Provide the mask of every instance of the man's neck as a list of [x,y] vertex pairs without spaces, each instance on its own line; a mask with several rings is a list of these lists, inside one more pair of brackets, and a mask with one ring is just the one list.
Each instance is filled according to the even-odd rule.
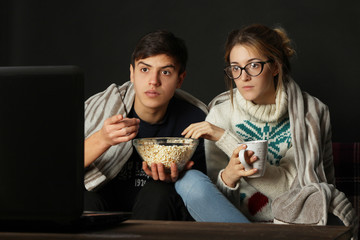
[[144,108],[141,106],[136,104],[136,102],[135,100],[134,109],[136,113],[142,121],[144,121],[150,124],[155,124],[161,122],[165,115],[167,110],[167,105],[157,109],[145,108]]

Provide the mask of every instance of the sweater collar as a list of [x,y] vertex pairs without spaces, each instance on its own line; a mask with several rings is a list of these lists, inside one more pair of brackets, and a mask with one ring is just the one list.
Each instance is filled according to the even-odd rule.
[[245,100],[242,96],[239,91],[236,91],[235,96],[235,101],[240,104],[236,104],[238,108],[239,108],[246,112],[251,121],[271,122],[275,122],[279,120],[287,111],[287,107],[288,103],[286,91],[283,86],[279,92],[278,90],[275,101],[275,104],[261,105],[254,104],[253,102]]

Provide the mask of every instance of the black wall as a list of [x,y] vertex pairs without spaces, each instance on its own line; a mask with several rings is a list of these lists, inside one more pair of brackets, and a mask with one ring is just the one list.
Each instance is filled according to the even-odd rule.
[[271,26],[282,25],[296,44],[297,56],[292,62],[293,68],[293,77],[304,90],[317,97],[327,104],[330,109],[334,141],[360,141],[360,113],[359,109],[360,101],[360,1],[335,0],[317,1],[313,0],[299,1],[277,0],[238,1],[222,0],[217,1],[203,0],[150,0],[146,1],[98,0],[74,0],[70,1],[50,0],[2,0],[0,4],[0,25],[1,29],[0,44],[0,65],[54,65],[73,64],[78,65],[86,72],[85,93],[86,98],[104,89],[113,82],[120,84],[129,79],[129,59],[136,42],[144,34],[155,29],[168,29],[184,39],[188,45],[190,57],[188,65],[188,73],[183,88],[207,103],[215,96],[225,90],[223,78],[223,47],[228,32],[249,23],[261,23]]

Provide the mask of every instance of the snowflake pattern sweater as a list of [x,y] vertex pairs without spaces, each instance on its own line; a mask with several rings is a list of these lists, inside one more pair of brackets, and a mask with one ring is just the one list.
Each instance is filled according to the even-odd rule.
[[[283,89],[277,93],[275,104],[267,105],[257,105],[245,100],[238,91],[234,88],[234,100],[232,105],[228,92],[218,95],[210,104],[210,112],[205,120],[226,130],[224,134],[218,142],[206,141],[206,155],[209,177],[216,183],[218,187],[228,198],[250,221],[273,221],[271,206],[271,201],[284,192],[290,189],[291,184],[296,176],[296,170],[291,142],[290,123],[287,111],[287,100],[286,93]],[[266,165],[266,171],[263,177],[259,178],[242,178],[233,189],[224,184],[221,177],[221,173],[226,166],[233,151],[240,143],[254,140],[268,140],[268,161]]]

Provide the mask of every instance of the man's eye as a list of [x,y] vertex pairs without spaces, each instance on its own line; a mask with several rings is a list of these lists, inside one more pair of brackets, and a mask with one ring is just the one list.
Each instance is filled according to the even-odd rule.
[[147,68],[141,68],[140,71],[143,72],[148,72],[150,70]]
[[162,71],[163,76],[164,75],[168,75],[167,76],[171,74],[171,73],[172,72],[166,70]]

